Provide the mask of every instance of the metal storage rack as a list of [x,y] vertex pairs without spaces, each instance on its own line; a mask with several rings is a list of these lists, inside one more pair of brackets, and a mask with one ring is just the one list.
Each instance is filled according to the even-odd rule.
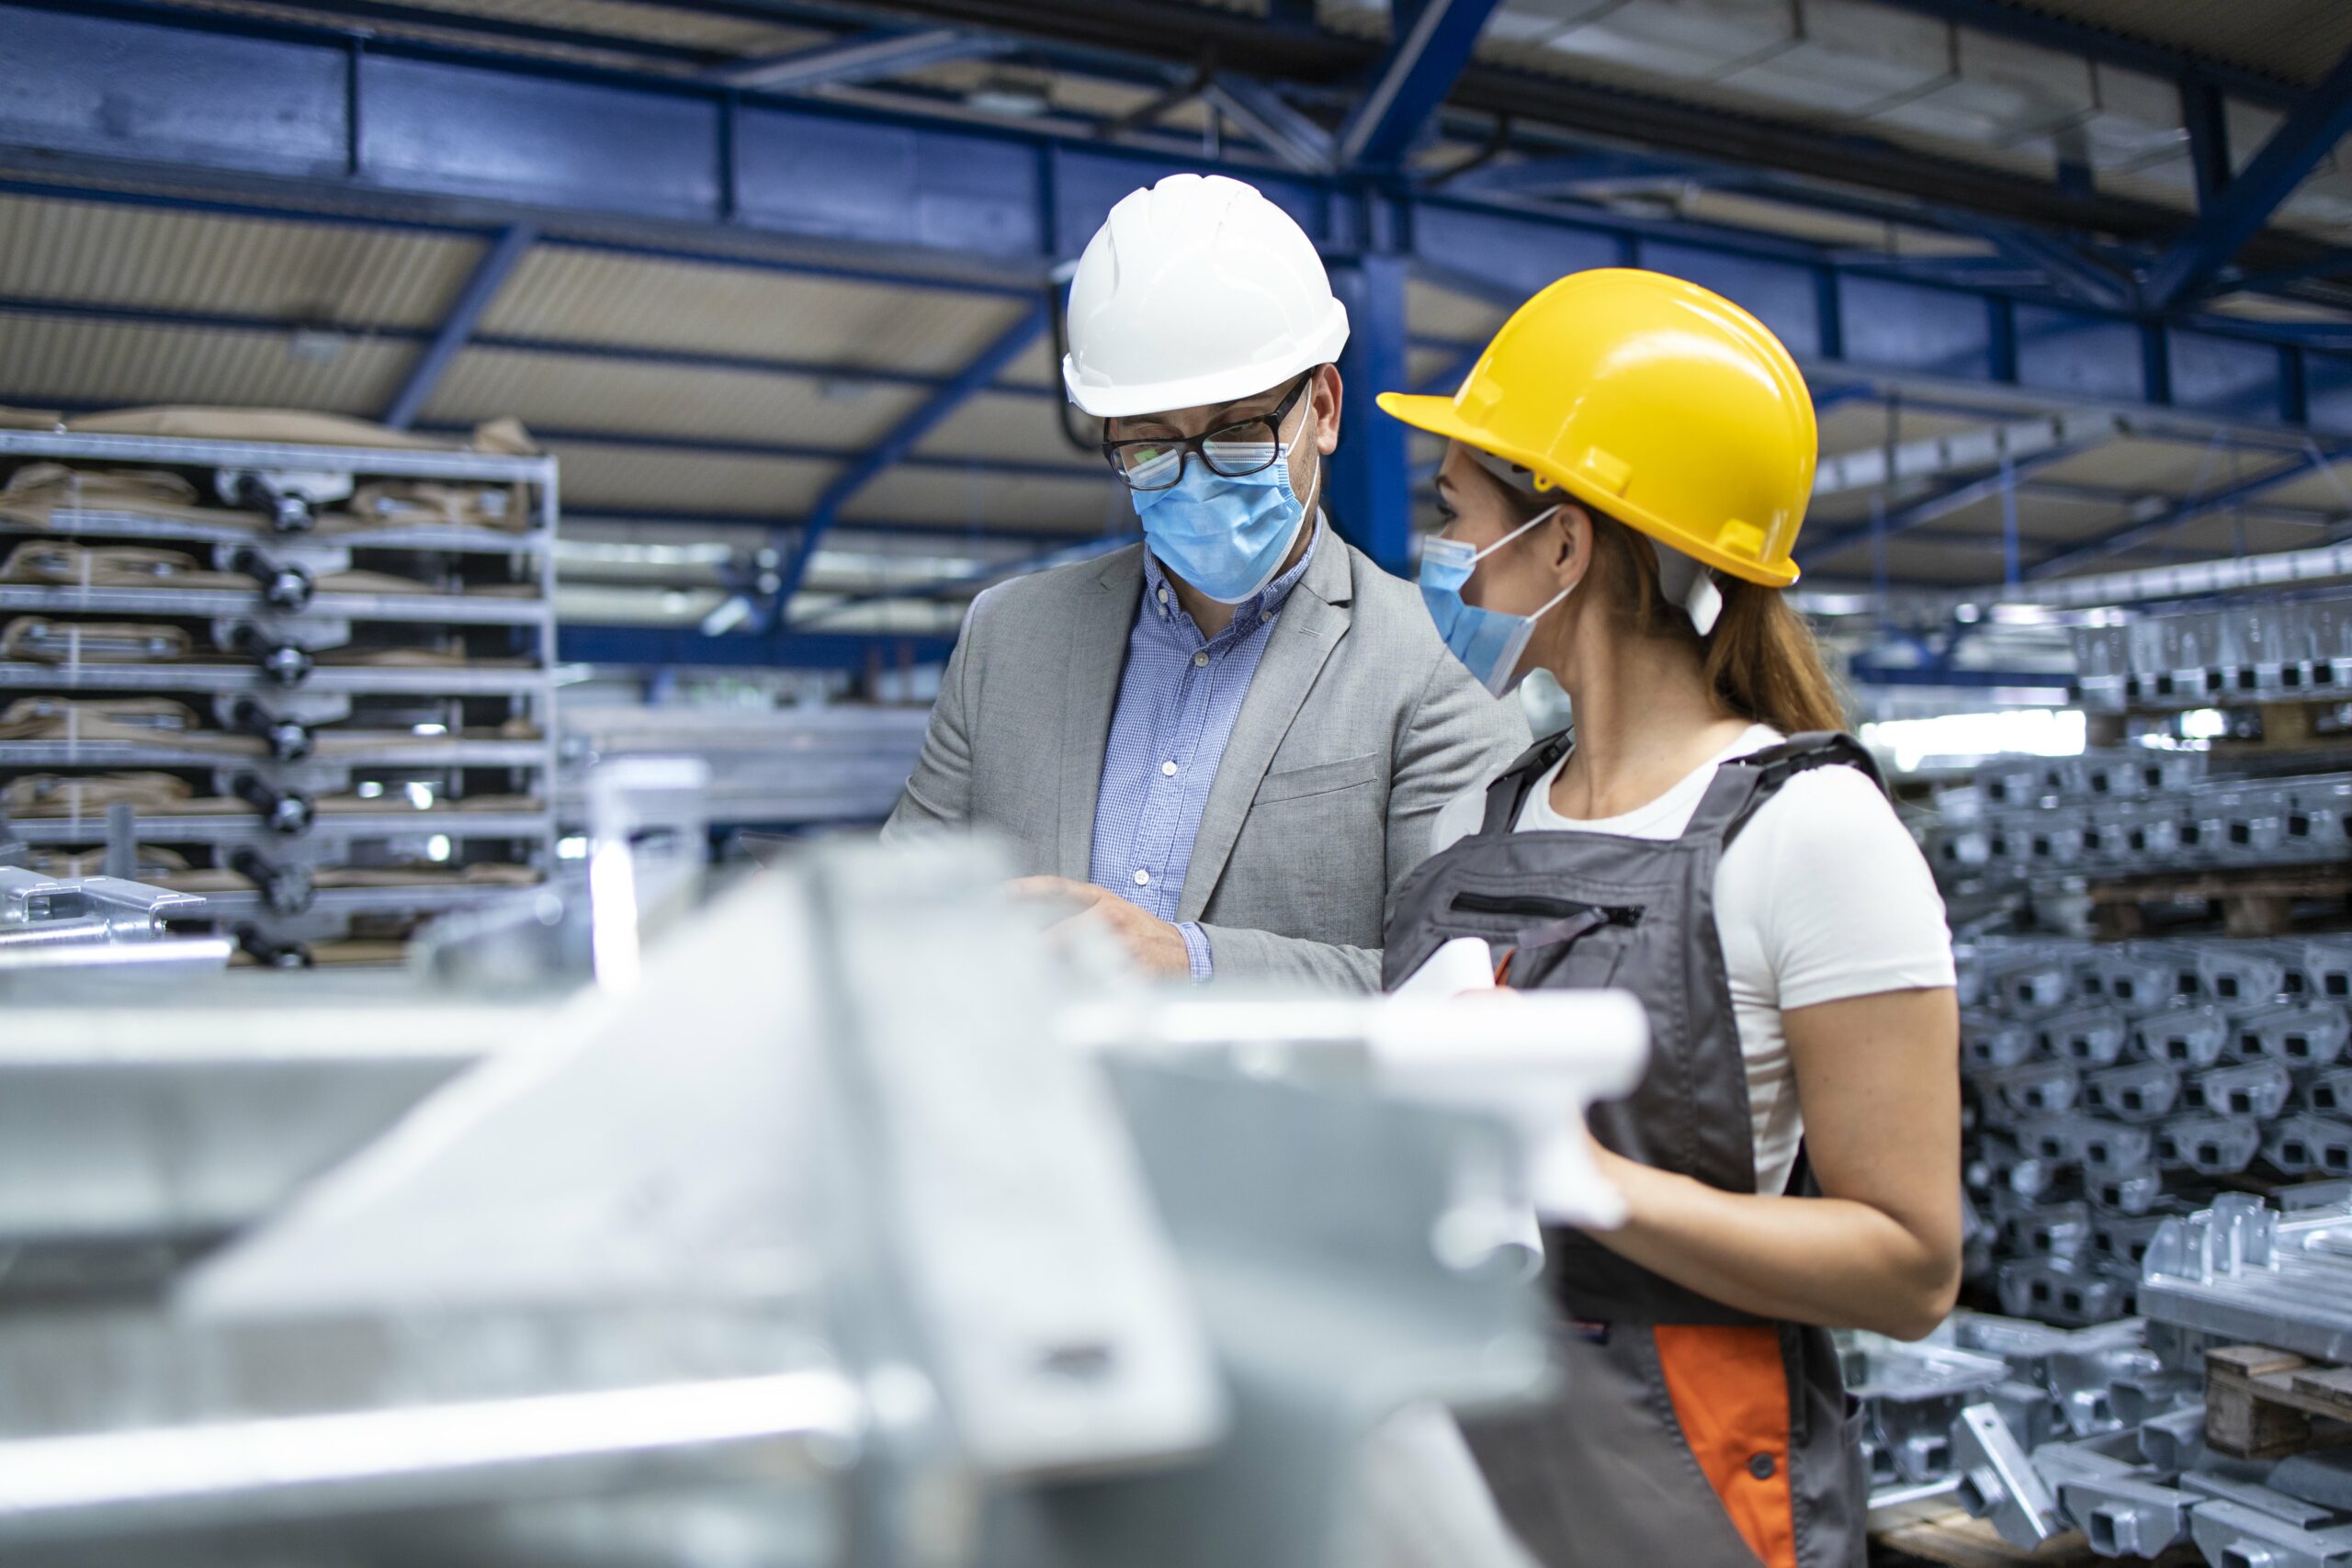
[[[169,550],[188,557],[201,583],[0,582],[0,628],[25,616],[48,622],[55,660],[0,650],[0,716],[51,699],[48,733],[0,735],[0,785],[53,773],[47,802],[14,813],[9,827],[39,861],[92,863],[109,843],[118,857],[163,863],[141,874],[203,892],[206,916],[266,960],[305,959],[329,943],[401,935],[418,919],[497,897],[553,867],[556,822],[553,577],[559,485],[552,457],[160,437],[0,431],[0,479],[48,462],[85,474],[175,473],[203,493],[191,506],[49,502],[45,516],[0,496],[0,560],[28,542]],[[336,509],[341,482],[478,487],[475,499],[506,496],[513,524],[376,520]],[[84,657],[74,628],[105,624],[175,628],[188,645],[183,656],[132,663]],[[114,811],[78,803],[70,782],[129,771],[167,776],[186,799]],[[87,704],[139,697],[180,705],[144,737],[139,720],[83,724]],[[388,570],[415,591],[339,590],[334,576],[355,570],[379,583]],[[334,477],[306,503],[300,475]]]

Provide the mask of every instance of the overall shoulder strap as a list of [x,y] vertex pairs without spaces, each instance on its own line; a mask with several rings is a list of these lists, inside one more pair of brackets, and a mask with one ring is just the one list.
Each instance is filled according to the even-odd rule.
[[1542,739],[1517,758],[1488,786],[1480,834],[1506,832],[1515,824],[1528,795],[1537,781],[1572,748],[1573,727]]
[[1727,848],[1759,807],[1796,774],[1822,766],[1849,766],[1863,773],[1884,795],[1885,782],[1871,754],[1849,735],[1833,730],[1800,733],[1772,746],[1722,764],[1691,819],[1685,836],[1714,835]]

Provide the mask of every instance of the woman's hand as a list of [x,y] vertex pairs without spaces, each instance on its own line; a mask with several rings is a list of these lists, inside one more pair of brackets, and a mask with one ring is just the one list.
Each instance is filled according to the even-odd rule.
[[1716,1301],[1762,1315],[1825,1325],[1868,1328],[1900,1338],[1924,1337],[1951,1312],[1961,1274],[1961,1198],[1957,1006],[1951,989],[1894,991],[1791,1010],[1781,1014],[1804,1113],[1806,1155],[1823,1196],[1813,1200],[1730,1193],[1599,1150],[1600,1170],[1624,1195],[1631,1213],[1625,1226],[1595,1238],[1624,1257]]

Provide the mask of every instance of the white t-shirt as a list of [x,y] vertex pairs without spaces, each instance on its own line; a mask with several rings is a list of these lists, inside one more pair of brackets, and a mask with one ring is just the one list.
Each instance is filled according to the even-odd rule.
[[[1883,795],[1855,768],[1827,765],[1794,774],[1752,818],[1719,862],[1714,910],[1747,1076],[1759,1192],[1776,1194],[1786,1187],[1803,1131],[1792,1064],[1781,1019],[1782,1010],[1899,989],[1954,986],[1955,971],[1944,907],[1924,857]],[[1561,817],[1550,805],[1550,788],[1566,759],[1544,774],[1523,806],[1517,830],[1584,831],[1668,841],[1680,837],[1722,761],[1775,745],[1785,737],[1759,724],[1648,805],[1612,818],[1579,820]],[[1432,854],[1476,832],[1484,818],[1484,789],[1458,797],[1441,811],[1432,829]]]

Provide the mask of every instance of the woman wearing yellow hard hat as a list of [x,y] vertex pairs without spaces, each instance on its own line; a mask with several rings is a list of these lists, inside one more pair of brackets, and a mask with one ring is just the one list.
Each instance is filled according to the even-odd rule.
[[1398,890],[1386,936],[1386,980],[1395,986],[1452,938],[1485,938],[1510,987],[1626,987],[1652,1019],[1652,1063],[1634,1095],[1595,1111],[1590,1131],[1629,1216],[1607,1234],[1546,1229],[1546,1276],[1561,1308],[1562,1393],[1553,1408],[1471,1427],[1469,1438],[1507,1517],[1544,1564],[1844,1568],[1863,1562],[1863,1480],[1827,1327],[1923,1336],[1952,1305],[1960,1271],[1959,1099],[1953,964],[1939,896],[1861,747],[1839,732],[1840,707],[1807,628],[1784,601],[1818,444],[1810,397],[1792,358],[1763,324],[1710,290],[1659,274],[1611,268],[1560,279],[1507,321],[1453,399],[1382,394],[1383,410],[1450,443],[1437,479],[1442,527],[1424,543],[1421,587],[1446,642],[1498,695],[1542,668],[1567,693],[1575,722],[1439,817],[1431,857]]

